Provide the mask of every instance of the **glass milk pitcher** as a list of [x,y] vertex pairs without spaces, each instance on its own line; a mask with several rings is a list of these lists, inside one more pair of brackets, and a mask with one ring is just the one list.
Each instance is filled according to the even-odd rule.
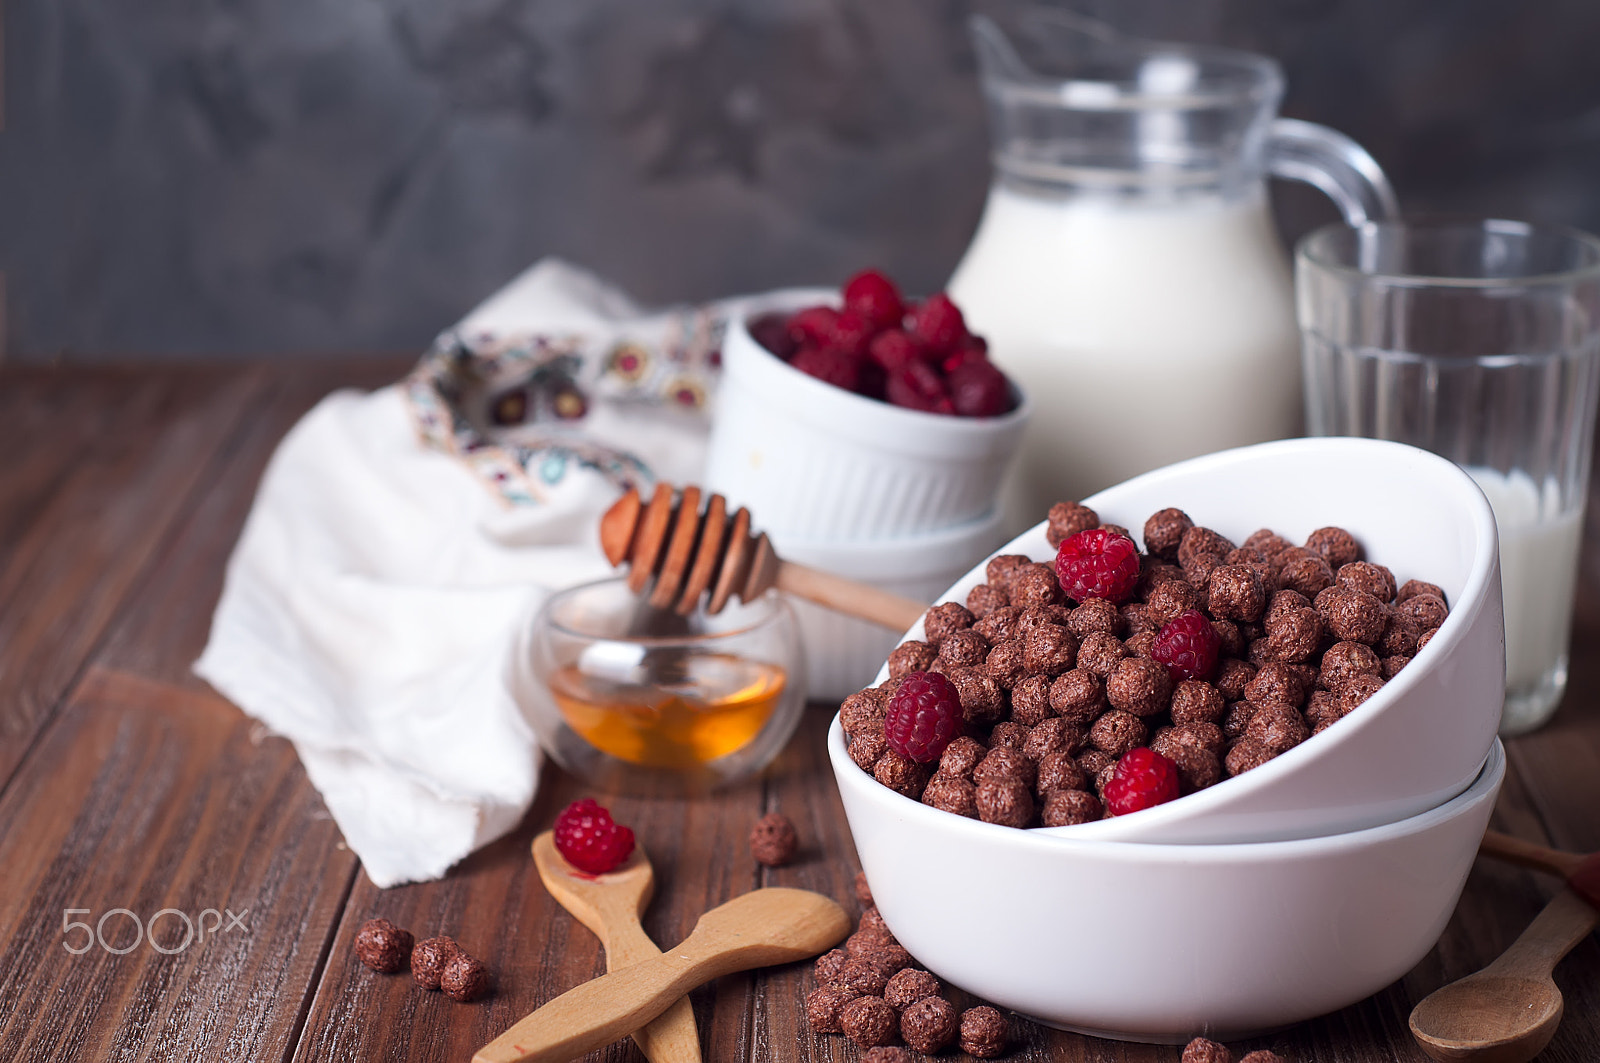
[[1054,501],[1080,498],[1143,471],[1210,451],[1297,434],[1300,420],[1299,359],[1291,274],[1271,221],[1264,185],[1266,174],[1310,182],[1334,199],[1350,224],[1396,216],[1395,195],[1372,157],[1351,140],[1325,127],[1276,117],[1285,79],[1274,60],[1242,52],[1131,39],[1076,15],[1039,12],[1029,38],[1051,73],[1033,69],[993,21],[977,15],[971,25],[992,123],[994,178],[980,226],[948,286],[973,331],[988,338],[992,358],[1032,395],[1034,412],[1005,502],[1010,523],[1020,529],[1038,521]]

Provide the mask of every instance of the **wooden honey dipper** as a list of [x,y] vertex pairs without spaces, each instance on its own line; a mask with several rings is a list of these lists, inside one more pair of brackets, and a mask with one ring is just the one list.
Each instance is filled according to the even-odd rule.
[[599,538],[606,557],[613,566],[630,565],[629,587],[641,594],[655,577],[648,603],[687,616],[708,591],[707,613],[720,613],[732,596],[749,602],[773,587],[839,612],[899,631],[905,631],[926,611],[927,605],[867,585],[778,558],[766,533],[753,534],[749,511],[742,507],[730,518],[725,497],[710,493],[702,514],[702,490],[690,485],[677,492],[670,485],[658,484],[647,504],[633,487],[601,517]]

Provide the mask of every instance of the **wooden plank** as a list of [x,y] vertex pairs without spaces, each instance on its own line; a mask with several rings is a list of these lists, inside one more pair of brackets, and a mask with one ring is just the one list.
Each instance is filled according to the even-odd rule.
[[[0,862],[7,879],[0,910],[0,1058],[36,1061],[94,1059],[282,1059],[355,867],[287,742],[260,738],[250,721],[218,696],[95,668],[43,736],[0,805]],[[198,924],[208,909],[220,914],[207,937],[188,942],[181,916],[167,914],[138,942],[133,920],[147,921],[163,909],[174,909]],[[79,928],[64,934],[65,919],[100,927],[109,950],[96,940],[80,955],[70,954],[91,935]]]
[[0,542],[5,549],[0,575],[0,787],[64,695],[200,481],[211,457],[238,428],[241,416],[265,386],[259,372],[230,370],[8,372],[0,381],[11,412],[22,411],[10,431],[22,431],[0,488]]

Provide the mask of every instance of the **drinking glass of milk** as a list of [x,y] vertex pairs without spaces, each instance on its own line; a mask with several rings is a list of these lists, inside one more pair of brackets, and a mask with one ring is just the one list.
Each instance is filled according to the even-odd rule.
[[990,117],[994,172],[983,218],[948,287],[974,331],[987,337],[992,358],[1030,394],[1036,411],[1025,433],[1015,480],[1004,493],[1009,520],[1021,528],[1035,523],[1053,502],[1085,496],[1143,471],[1211,451],[1299,433],[1300,386],[1291,271],[1271,221],[1264,184],[1267,174],[1310,182],[1332,196],[1350,223],[1396,215],[1394,195],[1372,157],[1348,138],[1318,125],[1276,118],[1285,78],[1269,58],[1237,51],[1133,39],[1093,21],[1058,11],[1036,11],[1020,20],[1010,38],[982,15],[971,21]]
[[1507,686],[1501,734],[1518,734],[1543,724],[1554,711],[1566,686],[1569,635],[1600,375],[1600,239],[1580,231],[1492,220],[1460,223],[1380,223],[1322,228],[1303,239],[1296,252],[1296,273],[1308,427],[1313,434],[1366,436],[1406,442],[1438,453],[1462,465],[1481,486],[1497,517],[1505,608]]

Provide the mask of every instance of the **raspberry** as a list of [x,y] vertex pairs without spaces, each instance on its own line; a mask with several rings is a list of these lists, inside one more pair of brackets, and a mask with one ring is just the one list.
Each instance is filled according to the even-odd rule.
[[598,874],[612,870],[626,860],[634,847],[634,835],[632,829],[615,824],[608,810],[588,797],[572,803],[557,816],[553,830],[554,843],[558,851],[569,863],[583,871]]
[[789,330],[789,322],[786,315],[774,312],[760,315],[751,319],[747,323],[748,332],[757,343],[781,359],[787,361],[797,351],[797,345]]
[[909,331],[931,349],[941,354],[954,350],[967,333],[962,313],[945,293],[939,293],[922,302],[912,311]]
[[928,763],[938,760],[952,740],[962,732],[963,714],[957,688],[944,674],[933,672],[912,672],[903,676],[886,709],[884,725],[885,737],[891,749],[914,761]]
[[805,346],[797,352],[789,363],[796,369],[824,382],[849,391],[857,391],[862,385],[861,361],[842,351],[825,347]]
[[900,292],[891,280],[883,273],[873,268],[856,273],[843,287],[843,297],[846,308],[858,312],[878,329],[886,329],[899,325],[904,314],[904,307]]
[[1107,810],[1113,815],[1124,815],[1170,801],[1180,796],[1180,777],[1176,764],[1171,760],[1145,747],[1137,747],[1125,753],[1117,763],[1110,781],[1106,783],[1102,794]]
[[924,361],[915,360],[890,373],[887,382],[886,391],[889,401],[894,405],[931,413],[954,414],[954,406],[945,384],[933,367]]
[[1008,412],[1011,406],[1008,382],[1003,373],[991,363],[979,357],[965,361],[949,372],[947,382],[956,412],[962,416],[985,417],[997,416]]
[[987,361],[987,342],[981,337],[968,335],[961,340],[954,351],[946,355],[940,367],[947,375],[954,372],[958,367],[970,361]]
[[1197,610],[1191,609],[1179,614],[1161,628],[1151,648],[1151,657],[1166,666],[1174,682],[1193,679],[1209,679],[1216,667],[1221,645],[1220,636],[1205,615]]
[[833,333],[829,346],[857,358],[866,356],[869,343],[878,329],[869,318],[856,310],[846,309],[836,319]]
[[1136,544],[1127,536],[1096,528],[1082,531],[1063,540],[1059,546],[1055,567],[1062,589],[1069,598],[1078,603],[1101,597],[1117,604],[1127,599],[1135,589],[1140,571]]
[[795,343],[800,346],[826,347],[831,344],[839,315],[838,311],[831,307],[819,305],[800,310],[789,319],[788,330]]
[[902,368],[911,362],[924,359],[925,351],[917,340],[904,331],[892,329],[880,333],[871,340],[868,350],[868,356],[871,361],[891,372]]

